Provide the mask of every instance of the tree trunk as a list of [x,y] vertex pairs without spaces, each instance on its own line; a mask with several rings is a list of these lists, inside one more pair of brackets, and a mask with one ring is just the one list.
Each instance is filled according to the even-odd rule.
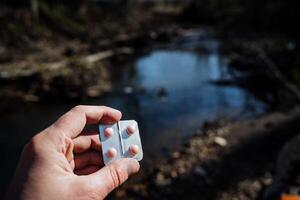
[[39,17],[39,5],[38,0],[31,0],[31,10],[33,17],[35,21],[38,21]]

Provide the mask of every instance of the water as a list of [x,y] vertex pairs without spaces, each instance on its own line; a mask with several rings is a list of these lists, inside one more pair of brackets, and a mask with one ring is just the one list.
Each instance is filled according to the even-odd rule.
[[135,92],[121,97],[107,99],[107,103],[124,111],[125,110],[125,117],[138,119],[142,129],[144,149],[149,157],[155,158],[162,153],[167,153],[179,147],[185,139],[195,133],[196,128],[199,128],[204,122],[216,120],[224,118],[241,120],[256,117],[266,112],[267,106],[246,91],[238,87],[231,86],[226,88],[211,83],[218,80],[230,80],[232,76],[225,59],[216,52],[205,54],[198,54],[194,52],[187,51],[157,50],[141,58],[135,63],[133,77],[127,76],[123,77],[123,86],[128,85],[138,88],[142,88],[142,92]]
[[[232,86],[215,86],[212,81],[232,79],[231,70],[228,66],[225,58],[218,53],[218,43],[214,40],[209,39],[205,42],[191,42],[191,40],[203,40],[194,36],[190,36],[182,40],[176,41],[167,48],[159,50],[154,50],[150,53],[140,58],[130,67],[118,68],[119,77],[116,81],[114,92],[110,96],[86,102],[79,102],[86,104],[101,104],[110,106],[120,109],[123,113],[123,119],[135,119],[139,122],[144,150],[145,161],[151,160],[155,162],[159,157],[168,154],[171,150],[180,149],[180,145],[200,127],[204,122],[224,118],[229,118],[241,120],[255,117],[264,114],[268,107],[245,90]],[[22,112],[8,114],[0,119],[1,135],[0,151],[5,162],[1,164],[1,168],[3,180],[2,185],[6,186],[14,170],[22,147],[32,135],[44,129],[62,114],[70,109],[74,104],[48,104],[35,106]],[[186,49],[187,44],[195,44],[199,47],[206,49],[205,53],[198,53]],[[170,49],[178,48],[178,46],[185,47],[175,51]]]

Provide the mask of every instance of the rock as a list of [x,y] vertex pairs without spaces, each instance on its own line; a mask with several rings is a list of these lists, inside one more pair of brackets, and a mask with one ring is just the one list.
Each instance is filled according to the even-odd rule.
[[176,178],[178,175],[178,173],[174,170],[172,170],[170,174],[172,178]]
[[180,157],[180,153],[178,152],[173,152],[172,155],[173,160],[174,159],[178,159]]
[[7,71],[3,71],[1,72],[0,73],[0,79],[8,79],[9,77],[9,73]]
[[40,99],[38,96],[30,94],[28,94],[24,96],[24,100],[27,102],[38,102]]
[[194,169],[194,174],[197,175],[205,177],[207,176],[207,172],[200,166],[196,166]]
[[180,174],[184,174],[186,171],[185,167],[182,166],[178,168],[178,173]]
[[155,181],[156,185],[160,186],[164,186],[170,184],[171,182],[171,180],[165,177],[166,176],[162,173],[158,173],[156,176]]
[[217,130],[217,135],[221,136],[225,134],[226,133],[226,129],[221,128]]
[[126,86],[126,88],[125,86],[123,90],[125,94],[132,94],[134,90],[133,91],[133,87],[130,86]]
[[115,194],[117,198],[124,198],[126,194],[126,191],[123,189],[118,189],[120,190],[116,190]]
[[101,92],[101,90],[99,88],[95,87],[91,87],[87,89],[87,96],[90,97],[96,97],[100,96]]
[[221,137],[215,137],[214,140],[215,143],[222,147],[228,146],[227,145],[227,140]]
[[290,50],[294,50],[296,48],[296,44],[294,42],[290,41],[287,45],[287,49]]
[[162,99],[167,97],[168,95],[168,93],[166,89],[162,87],[158,90],[157,94],[157,98],[158,97]]

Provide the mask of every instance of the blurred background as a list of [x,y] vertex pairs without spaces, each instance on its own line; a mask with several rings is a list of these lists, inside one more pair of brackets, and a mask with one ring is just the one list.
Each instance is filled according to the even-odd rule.
[[[253,0],[249,1],[235,0],[82,0],[0,0],[0,151],[2,158],[0,170],[0,195],[5,194],[23,147],[31,137],[48,126],[76,104],[108,105],[121,110],[125,119],[134,119],[139,122],[144,151],[141,172],[110,195],[110,199],[214,199],[274,199],[290,186],[299,185],[297,181],[299,164],[297,148],[289,151],[292,142],[288,142],[299,133],[300,111],[299,104],[300,96],[299,7],[297,0]],[[284,158],[281,165],[280,157]]]

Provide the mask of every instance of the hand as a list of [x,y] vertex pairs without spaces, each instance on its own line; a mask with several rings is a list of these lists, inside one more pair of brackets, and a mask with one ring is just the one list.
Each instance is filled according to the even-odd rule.
[[133,159],[121,159],[112,163],[107,166],[103,166],[103,162],[100,154],[101,146],[97,132],[88,132],[84,130],[85,124],[114,123],[120,120],[121,116],[120,112],[112,108],[101,106],[77,106],[72,109],[61,117],[52,125],[40,133],[33,137],[23,150],[19,164],[8,195],[8,199],[22,199],[26,200],[45,199],[102,199],[127,179],[129,175],[136,173],[139,169],[139,163]]

